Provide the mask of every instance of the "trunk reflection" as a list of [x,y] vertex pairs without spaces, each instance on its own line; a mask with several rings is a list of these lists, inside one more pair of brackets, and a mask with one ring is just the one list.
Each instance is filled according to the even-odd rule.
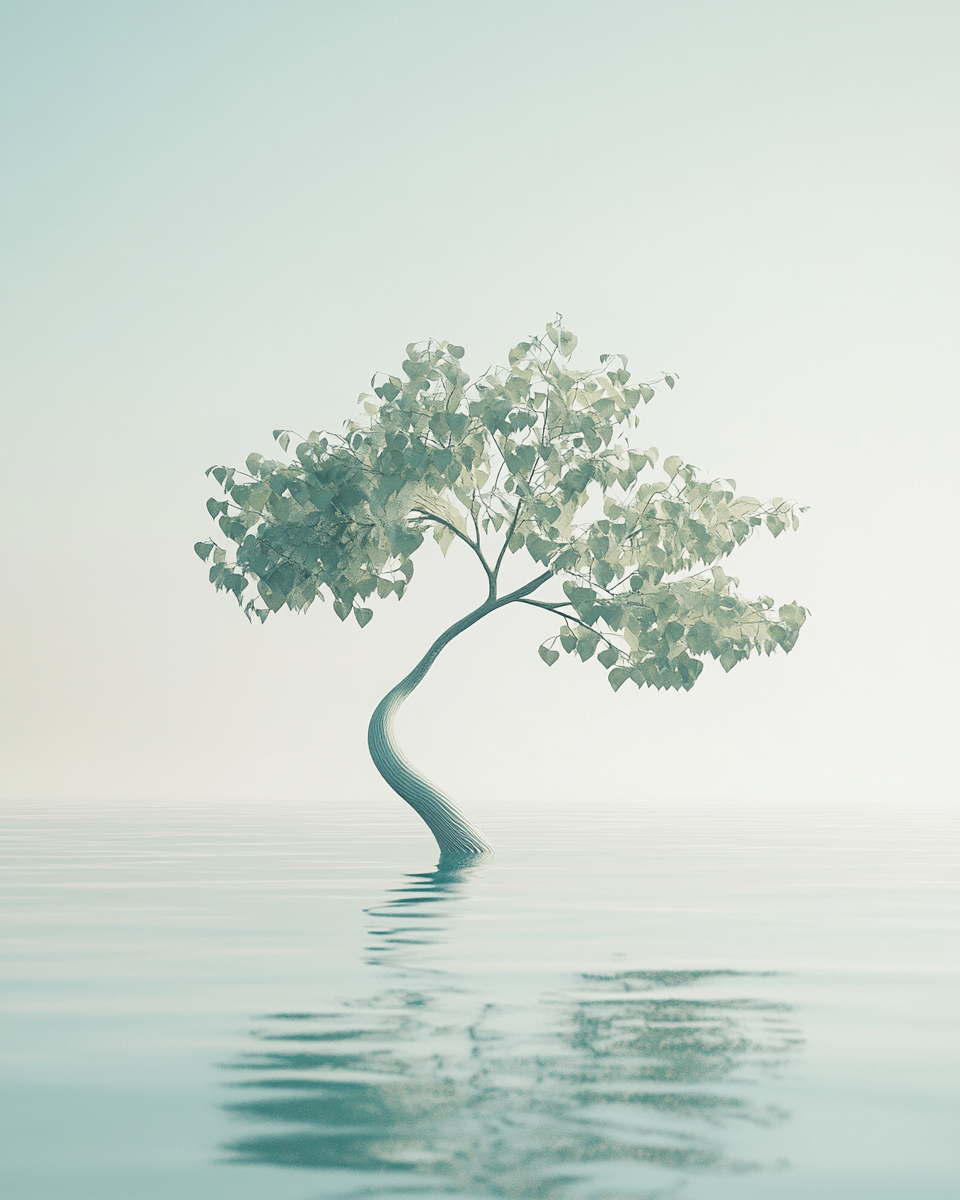
[[753,1097],[757,1082],[771,1077],[799,1043],[788,1007],[753,995],[764,976],[727,971],[642,971],[571,975],[564,987],[526,1002],[492,1002],[445,973],[418,968],[416,946],[437,941],[453,913],[448,902],[467,886],[471,870],[466,867],[413,876],[374,916],[371,966],[390,966],[397,983],[319,1013],[277,1013],[263,1019],[251,1052],[226,1065],[239,1096],[226,1107],[239,1120],[268,1127],[226,1146],[231,1161],[353,1173],[329,1184],[323,1195],[384,1196],[426,1190],[449,1194],[555,1198],[656,1195],[675,1173],[758,1170],[763,1156],[730,1151],[731,1131],[785,1119],[786,1113]]

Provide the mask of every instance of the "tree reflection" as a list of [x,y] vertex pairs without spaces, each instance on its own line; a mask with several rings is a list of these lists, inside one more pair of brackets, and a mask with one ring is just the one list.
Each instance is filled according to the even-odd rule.
[[632,971],[574,976],[555,994],[491,1004],[442,973],[428,974],[409,961],[415,946],[437,939],[448,905],[466,883],[467,870],[447,869],[413,877],[378,911],[371,963],[395,966],[407,987],[390,987],[322,1013],[274,1013],[255,1033],[258,1048],[227,1065],[244,1098],[226,1106],[236,1118],[269,1126],[226,1147],[233,1161],[330,1171],[324,1195],[382,1197],[426,1192],[453,1195],[547,1198],[656,1196],[676,1173],[754,1170],[761,1164],[729,1151],[731,1129],[780,1119],[786,1115],[751,1098],[752,1083],[775,1069],[798,1041],[790,1026],[788,1005],[728,995],[758,977],[723,971]]

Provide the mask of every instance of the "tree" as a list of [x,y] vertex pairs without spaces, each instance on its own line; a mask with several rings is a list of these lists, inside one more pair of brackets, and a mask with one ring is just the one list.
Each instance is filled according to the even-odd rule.
[[[509,351],[509,367],[494,369],[472,383],[461,365],[464,349],[449,342],[409,344],[401,375],[371,380],[375,396],[360,395],[367,420],[346,421],[344,435],[314,432],[299,441],[289,462],[250,454],[245,472],[219,465],[208,470],[225,494],[206,507],[235,548],[232,558],[211,539],[195,545],[216,589],[232,592],[248,617],[263,620],[284,607],[300,613],[329,595],[338,618],[366,625],[374,616],[367,599],[404,596],[414,574],[413,557],[430,531],[445,553],[457,541],[469,548],[483,570],[487,594],[480,605],[440,635],[412,671],[385,696],[371,718],[367,739],[371,755],[385,782],[417,811],[435,835],[444,859],[487,853],[490,847],[455,803],[405,759],[393,733],[394,716],[449,642],[485,617],[514,603],[534,606],[559,622],[559,629],[538,648],[541,659],[552,666],[562,651],[601,663],[615,692],[628,680],[640,687],[691,689],[710,655],[727,671],[754,653],[792,650],[807,612],[794,602],[774,610],[771,598],[745,599],[719,563],[762,526],[776,537],[805,511],[779,497],[767,503],[737,493],[732,479],[705,479],[678,455],[665,458],[662,477],[654,477],[658,450],[637,451],[628,437],[660,382],[673,389],[676,377],[632,385],[625,355],[601,355],[598,369],[580,372],[569,364],[578,339],[559,322]],[[507,553],[532,559],[529,581],[501,595],[500,572]],[[276,429],[273,435],[285,454],[295,434]]]

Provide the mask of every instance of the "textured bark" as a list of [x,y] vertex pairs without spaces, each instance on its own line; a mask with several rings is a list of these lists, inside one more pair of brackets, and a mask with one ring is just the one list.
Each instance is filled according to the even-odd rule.
[[387,784],[420,815],[435,837],[441,852],[441,862],[491,853],[492,848],[454,801],[412,765],[405,757],[395,737],[393,726],[396,714],[402,704],[421,682],[444,647],[458,635],[493,611],[528,594],[551,577],[547,572],[528,585],[500,599],[492,595],[485,603],[449,628],[436,640],[413,670],[383,698],[371,717],[368,729],[368,746],[375,765]]

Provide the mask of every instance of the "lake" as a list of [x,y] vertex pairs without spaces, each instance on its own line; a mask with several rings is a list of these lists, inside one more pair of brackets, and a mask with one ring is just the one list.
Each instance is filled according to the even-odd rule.
[[470,811],[498,849],[495,857],[469,869],[438,870],[431,838],[399,799],[357,807],[333,803],[9,804],[4,811],[2,1151],[0,1194],[12,1200],[310,1200],[325,1197],[533,1197],[545,1200],[956,1200],[960,1193],[959,821],[945,805],[766,807],[700,803],[562,807],[552,812],[499,805]]

